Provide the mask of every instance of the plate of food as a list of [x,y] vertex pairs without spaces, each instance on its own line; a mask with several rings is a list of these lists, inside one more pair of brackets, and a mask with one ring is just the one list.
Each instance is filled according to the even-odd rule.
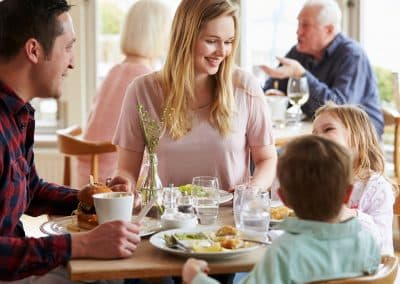
[[280,204],[275,206],[274,207],[271,203],[270,214],[271,218],[271,222],[274,223],[282,222],[286,217],[290,216],[294,216],[294,214],[293,210],[283,205],[283,203]]
[[[187,185],[182,185],[178,187],[179,191],[183,194],[187,195],[191,195],[192,190],[202,191],[201,187],[199,187],[195,185],[189,184],[185,184]],[[228,202],[233,199],[233,194],[227,191],[219,189],[219,193],[220,197],[219,204],[223,204]]]
[[[40,227],[41,232],[50,235],[57,235],[71,233],[81,232],[90,230],[98,226],[97,217],[94,205],[93,196],[94,194],[112,192],[105,184],[92,182],[80,190],[77,197],[79,201],[77,208],[71,216],[62,217],[53,219],[42,224]],[[147,236],[153,234],[161,229],[161,225],[160,221],[152,218],[145,217],[140,228],[140,236]],[[135,219],[135,216],[132,216],[132,223]]]
[[[82,232],[90,230],[86,227],[83,227],[78,224],[78,219],[76,215],[62,217],[51,220],[44,223],[40,226],[40,231],[48,235],[59,235],[63,234],[72,233]],[[151,235],[161,230],[161,225],[160,221],[152,218],[145,217],[142,223],[140,230],[140,236],[142,237]],[[136,216],[132,216],[132,220],[133,222]]]
[[245,240],[237,233],[236,228],[229,226],[224,226],[222,227],[199,227],[191,229],[176,229],[159,232],[150,237],[150,242],[154,247],[171,254],[184,257],[194,257],[204,259],[218,259],[229,258],[248,253],[260,247],[260,244]]

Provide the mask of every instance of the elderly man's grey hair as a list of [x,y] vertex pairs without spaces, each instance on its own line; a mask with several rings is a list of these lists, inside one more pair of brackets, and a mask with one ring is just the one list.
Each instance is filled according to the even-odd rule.
[[334,30],[335,34],[340,32],[341,30],[341,26],[342,14],[338,4],[335,0],[309,0],[304,4],[303,8],[308,7],[319,7],[321,8],[318,17],[317,15],[317,20],[320,24],[324,25],[331,24],[334,26]]

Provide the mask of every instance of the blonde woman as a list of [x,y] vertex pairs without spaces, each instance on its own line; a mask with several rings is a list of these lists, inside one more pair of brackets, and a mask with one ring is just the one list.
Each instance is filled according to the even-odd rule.
[[[111,141],[113,135],[116,127],[121,110],[123,98],[127,87],[136,77],[147,73],[152,72],[153,68],[165,54],[166,48],[168,44],[169,34],[172,18],[172,10],[160,0],[139,0],[132,5],[127,14],[122,30],[120,46],[122,52],[125,56],[124,60],[120,63],[113,67],[104,80],[99,92],[94,101],[83,136],[85,139],[99,141]],[[116,167],[117,153],[111,153],[105,154],[99,156],[99,180],[104,182],[106,178],[111,176]],[[90,161],[89,157],[82,157],[78,159],[78,173],[77,184],[80,186],[87,184],[90,170]]]
[[343,213],[343,218],[353,217],[357,217],[360,221],[374,236],[380,246],[383,253],[393,254],[392,224],[393,220],[393,207],[395,195],[397,192],[397,186],[392,185],[388,178],[385,177],[384,170],[384,157],[378,141],[375,129],[365,111],[355,106],[347,105],[337,105],[333,103],[328,103],[316,111],[315,118],[313,125],[313,133],[320,136],[330,139],[350,149],[354,155],[353,166],[354,184],[353,191],[347,204],[347,207]]
[[269,187],[275,174],[276,160],[276,153],[269,114],[264,100],[262,91],[254,77],[234,66],[235,53],[237,49],[239,32],[237,9],[229,0],[205,0],[199,1],[183,0],[177,9],[172,25],[170,45],[164,68],[160,72],[152,73],[137,79],[128,87],[123,106],[122,112],[113,142],[118,146],[118,166],[117,173],[130,178],[134,184],[137,180],[145,146],[136,108],[141,103],[153,118],[160,118],[165,109],[167,114],[165,128],[157,150],[159,174],[163,183],[179,185],[190,183],[194,176],[207,175],[218,176],[222,190],[232,189],[234,185],[248,180],[250,152],[256,165],[252,183]]

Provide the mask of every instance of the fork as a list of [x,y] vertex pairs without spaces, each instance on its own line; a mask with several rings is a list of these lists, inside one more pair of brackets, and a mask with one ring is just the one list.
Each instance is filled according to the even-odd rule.
[[193,250],[192,248],[186,245],[182,242],[174,235],[172,234],[171,236],[173,239],[175,243],[173,246],[175,246],[177,248],[182,249],[186,252],[192,252]]

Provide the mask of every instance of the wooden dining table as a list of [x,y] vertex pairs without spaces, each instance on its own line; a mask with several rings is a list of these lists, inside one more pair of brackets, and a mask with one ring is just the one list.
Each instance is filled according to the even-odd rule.
[[273,132],[275,137],[275,144],[278,148],[279,147],[283,146],[291,140],[298,137],[305,135],[312,134],[312,122],[310,121],[302,121],[299,125],[295,126],[294,125],[286,126],[282,128],[274,128]]
[[[137,249],[131,257],[123,259],[104,260],[88,259],[78,259],[70,260],[68,264],[68,269],[71,280],[115,279],[134,278],[153,278],[171,276],[180,276],[186,258],[170,254],[154,247],[150,244],[148,236],[142,239]],[[241,272],[250,271],[256,262],[260,261],[265,253],[267,247],[261,245],[260,249],[253,250],[249,253],[240,255],[236,257],[212,260],[209,260],[210,274],[217,274]],[[233,225],[233,219],[232,206],[228,205],[220,207],[217,225]]]

